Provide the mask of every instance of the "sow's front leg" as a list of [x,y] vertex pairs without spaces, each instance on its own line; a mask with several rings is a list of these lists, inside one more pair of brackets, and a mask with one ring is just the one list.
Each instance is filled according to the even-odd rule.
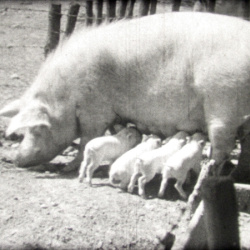
[[78,151],[77,155],[74,160],[67,164],[62,170],[64,172],[69,172],[73,171],[78,170],[80,166],[82,161],[83,161],[83,154],[85,147],[86,143],[87,143],[85,138],[81,138],[80,143],[79,151]]

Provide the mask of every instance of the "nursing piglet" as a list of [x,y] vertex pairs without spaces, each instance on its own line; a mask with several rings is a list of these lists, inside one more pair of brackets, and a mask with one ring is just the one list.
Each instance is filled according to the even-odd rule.
[[176,189],[182,197],[186,199],[187,196],[182,187],[182,186],[186,179],[188,172],[192,169],[198,174],[200,171],[200,163],[202,159],[202,152],[206,141],[206,137],[200,133],[195,133],[191,138],[190,142],[189,142],[177,152],[169,158],[164,167],[162,174],[162,180],[160,188],[158,195],[159,197],[163,197],[167,184],[168,178],[173,178],[177,179],[175,186]]
[[84,159],[81,165],[79,173],[79,181],[82,182],[86,172],[86,178],[87,182],[91,185],[91,180],[94,172],[104,161],[111,165],[115,160],[127,151],[137,145],[141,140],[141,134],[134,128],[128,127],[130,128],[125,128],[115,135],[109,136],[98,137],[88,142],[85,148],[84,155]]
[[134,164],[136,160],[140,155],[144,153],[160,147],[161,147],[161,140],[159,137],[155,136],[150,136],[141,143],[124,154],[120,157],[112,164],[109,175],[109,179],[111,184],[120,188],[123,189],[127,188],[128,185],[134,169]]
[[[138,178],[138,181],[139,195],[145,198],[145,184],[154,178],[157,173],[161,173],[166,162],[170,156],[171,156],[186,144],[186,142],[188,135],[186,132],[181,131],[168,140],[168,142],[160,148],[151,151],[143,154],[139,156],[135,163],[134,168],[134,172],[131,178],[128,188],[128,192],[132,193],[136,182]],[[142,175],[139,179],[140,173]]]

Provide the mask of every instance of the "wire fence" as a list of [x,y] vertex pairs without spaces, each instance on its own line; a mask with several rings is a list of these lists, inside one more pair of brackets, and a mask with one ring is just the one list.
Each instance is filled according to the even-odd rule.
[[[94,20],[107,21],[112,20],[112,21],[116,20],[120,20],[121,18],[117,16],[115,17],[108,17],[104,11],[103,16],[102,18],[95,16],[91,17],[86,15],[86,13],[80,13],[80,15],[74,15],[70,14],[65,11],[60,12],[62,13],[54,13],[56,16],[57,14],[67,18],[70,17],[75,17],[77,20],[77,22],[81,22],[82,23],[86,22],[87,18],[89,20]],[[47,13],[49,17],[49,4],[47,10],[43,9],[28,8],[14,7],[7,7],[0,9],[0,13],[5,12],[10,10],[13,11],[21,11]],[[26,29],[26,28],[33,29],[37,29],[37,27],[33,27],[18,25],[19,26],[15,28]],[[169,1],[157,1],[157,2],[166,6],[169,5],[170,7],[170,5]],[[191,11],[193,6],[192,2],[194,3],[195,1],[189,1],[189,5],[185,5],[190,7],[190,9]],[[132,18],[137,18],[140,16],[137,14],[132,16],[130,17]],[[243,19],[250,20],[250,17],[246,17]],[[65,30],[60,30],[61,33],[65,33]],[[0,24],[0,27],[7,27],[5,26]]]
[[[46,16],[43,25],[39,24],[39,27],[37,24],[33,26],[25,24],[18,23],[11,26],[8,24],[0,23],[0,29],[3,30],[9,29],[18,30],[29,30],[33,31],[38,30],[42,32],[48,32],[47,21],[51,14],[49,10],[49,4],[46,5],[30,7],[22,6],[4,5],[2,7],[0,4],[0,14],[3,14],[12,11],[26,13],[24,12],[35,13],[41,13]],[[75,18],[77,23],[82,23],[86,24],[88,19],[92,22],[107,22],[111,21],[120,20],[124,18],[128,18],[128,16],[122,18],[118,16],[113,17],[109,17],[105,11],[103,11],[102,16],[103,17],[99,17],[95,12],[92,17],[87,15],[85,6],[80,2],[80,6],[85,8],[79,14],[73,15],[68,12],[67,8],[69,8],[69,2],[63,4],[64,7],[60,13],[54,13],[52,14],[59,15],[65,19],[67,19],[71,17]],[[16,45],[9,44],[5,45],[0,45],[0,48],[6,48],[10,49],[15,48],[43,48],[43,46],[37,45]],[[195,1],[182,1],[182,6],[188,7],[190,11],[192,10]],[[167,5],[171,12],[171,7],[172,1],[164,1],[158,0],[157,3],[163,5],[164,9]],[[57,35],[61,34],[65,35],[66,31],[67,30],[59,28],[61,29],[57,31],[51,29],[51,33],[57,34]],[[129,17],[130,18],[137,18],[140,16],[137,14]],[[116,10],[120,8],[117,3]],[[250,20],[250,18],[245,17],[244,19]]]
[[[84,16],[79,18],[79,15],[72,15],[67,13],[56,13],[54,12],[55,15],[59,15],[67,17],[73,17],[77,18],[77,21],[81,22],[85,22],[87,18],[89,19],[98,20],[109,20],[107,19],[114,20],[118,20],[121,18],[117,17],[109,17],[104,13],[102,18],[100,18],[96,16],[92,17],[87,17],[85,13],[81,14],[80,16]],[[49,15],[49,10],[32,9],[30,8],[20,8],[6,7],[5,9],[1,9],[0,12],[0,13],[6,11],[10,10],[17,11],[24,11],[37,12],[48,13],[48,17]],[[132,18],[140,17],[139,16],[139,15],[133,15]]]
[[[87,17],[86,14],[80,14],[80,18],[79,15],[72,15],[65,13],[53,13],[56,15],[60,15],[67,18],[69,17],[73,17],[77,18],[77,22],[80,23],[86,23],[87,18],[89,20],[97,21],[99,20],[103,22],[104,21],[114,21],[121,20],[121,18],[115,17],[107,17],[104,13],[103,17],[100,18],[95,16],[91,17]],[[12,11],[23,11],[36,12],[47,13],[47,17],[51,17],[49,10],[45,10],[26,8],[17,8],[9,7],[2,10],[0,10],[0,14],[2,12],[11,10]],[[14,29],[27,29],[36,30],[38,29],[38,27],[33,26],[35,27],[19,24],[13,26]],[[65,30],[62,30],[61,28],[60,32],[54,31],[51,32],[56,34],[61,33],[65,33]],[[3,28],[9,28],[9,26],[8,25],[0,24],[0,27]],[[133,15],[133,18],[135,18],[139,17],[139,15]],[[47,31],[47,29],[41,29],[39,28],[40,31]]]

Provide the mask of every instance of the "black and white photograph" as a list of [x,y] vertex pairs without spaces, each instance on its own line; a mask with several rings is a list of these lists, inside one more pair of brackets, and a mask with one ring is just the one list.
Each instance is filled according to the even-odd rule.
[[233,249],[250,250],[250,0],[0,0],[0,250],[169,250],[202,249],[215,250]]

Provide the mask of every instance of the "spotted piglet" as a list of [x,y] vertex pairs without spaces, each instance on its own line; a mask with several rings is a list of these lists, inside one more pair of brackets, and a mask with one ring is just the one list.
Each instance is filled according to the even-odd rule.
[[191,140],[177,152],[172,156],[167,161],[162,172],[162,180],[160,188],[158,195],[159,197],[163,197],[167,184],[168,178],[175,178],[177,181],[175,185],[176,190],[179,192],[180,196],[186,200],[187,196],[182,187],[182,186],[185,181],[187,177],[188,172],[192,169],[198,174],[200,171],[200,163],[202,159],[202,152],[206,141],[206,137],[200,133],[195,133],[191,138]]
[[98,137],[88,142],[85,148],[84,155],[84,159],[81,165],[79,173],[79,181],[82,182],[86,173],[86,180],[91,186],[91,182],[94,171],[99,167],[101,163],[105,162],[111,164],[119,157],[127,151],[137,145],[141,140],[141,135],[135,128],[129,127],[123,129],[118,133],[116,135],[112,135],[108,136]]

